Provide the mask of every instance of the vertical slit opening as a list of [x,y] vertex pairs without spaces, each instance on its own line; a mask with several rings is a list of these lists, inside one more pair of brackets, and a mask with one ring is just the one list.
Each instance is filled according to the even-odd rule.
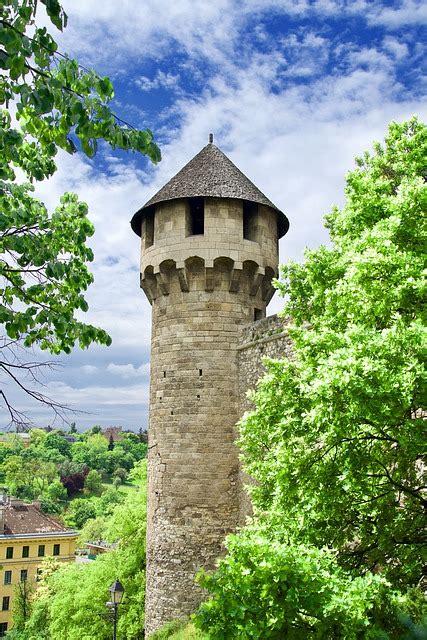
[[154,242],[154,207],[147,209],[145,216],[145,236],[144,240],[145,248],[152,246]]
[[249,240],[253,241],[257,241],[257,232],[258,210],[258,206],[256,203],[245,201],[243,201],[243,238]]
[[204,197],[194,197],[188,199],[188,209],[187,222],[186,227],[187,235],[204,235]]

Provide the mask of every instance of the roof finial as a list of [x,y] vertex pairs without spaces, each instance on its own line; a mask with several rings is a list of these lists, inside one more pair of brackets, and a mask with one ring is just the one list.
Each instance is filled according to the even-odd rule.
[[209,136],[209,144],[212,144],[213,142],[213,133],[210,133]]

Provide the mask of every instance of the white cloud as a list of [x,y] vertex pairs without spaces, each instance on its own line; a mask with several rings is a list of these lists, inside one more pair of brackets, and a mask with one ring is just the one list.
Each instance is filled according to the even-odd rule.
[[156,74],[152,79],[146,76],[142,76],[138,77],[135,81],[136,86],[143,91],[150,91],[154,89],[164,88],[169,89],[176,89],[179,84],[180,76],[158,70]]
[[85,388],[75,388],[69,385],[65,382],[52,382],[47,385],[46,393],[60,402],[72,408],[84,410],[90,406],[127,405],[143,406],[148,404],[148,390],[147,385],[136,385],[116,386],[113,388],[106,386],[93,386]]
[[86,375],[92,375],[96,374],[99,370],[97,366],[91,365],[84,365],[79,369]]
[[391,29],[397,29],[407,25],[422,25],[427,23],[427,4],[422,0],[401,0],[398,7],[389,7],[386,3],[374,2],[375,3],[366,2],[367,13],[366,16],[369,24],[382,25]]
[[[90,307],[83,320],[103,327],[112,335],[114,351],[95,349],[86,353],[85,364],[77,367],[94,386],[81,389],[68,379],[48,385],[56,399],[99,414],[105,423],[138,424],[138,416],[145,414],[149,388],[141,379],[148,375],[147,354],[150,342],[151,308],[139,286],[139,240],[128,226],[132,214],[206,144],[209,132],[214,131],[215,141],[251,180],[288,215],[292,224],[288,235],[280,241],[281,262],[291,257],[301,261],[305,245],[312,247],[329,240],[321,219],[334,203],[343,204],[344,175],[353,165],[353,158],[383,136],[390,119],[402,120],[414,113],[427,116],[425,101],[402,93],[395,60],[411,64],[411,42],[403,36],[383,36],[363,47],[357,44],[358,38],[329,39],[327,30],[286,29],[273,40],[261,19],[273,13],[291,15],[358,16],[372,23],[393,27],[411,21],[410,11],[420,19],[423,11],[420,3],[403,0],[395,10],[378,2],[331,0],[250,0],[244,3],[229,0],[207,3],[203,0],[149,0],[143,4],[132,1],[64,0],[71,21],[62,41],[64,47],[123,76],[145,56],[162,59],[184,50],[188,56],[179,69],[205,80],[202,94],[190,98],[183,93],[170,92],[174,99],[168,110],[177,119],[162,148],[163,163],[144,174],[134,166],[131,156],[125,161],[109,153],[102,156],[108,167],[108,176],[94,170],[95,165],[79,156],[57,155],[58,171],[52,179],[39,185],[38,193],[51,208],[58,203],[61,192],[74,189],[87,204],[97,232],[90,241],[96,256],[92,268],[96,281],[86,294]],[[175,68],[148,76],[139,71],[139,81],[143,89],[178,86],[180,79]],[[254,49],[242,37],[250,17],[257,42],[263,42],[263,51]],[[205,77],[202,66],[207,60],[212,66]],[[271,312],[281,307],[280,300],[271,305]],[[129,74],[129,84],[134,86],[136,78]]]
[[111,362],[107,367],[107,371],[112,374],[116,376],[120,377],[124,379],[130,379],[140,377],[148,377],[150,372],[150,363],[144,363],[138,367],[136,367],[131,363],[122,365],[118,365]]
[[402,42],[397,38],[390,36],[386,36],[383,40],[383,48],[393,55],[396,60],[401,60],[408,57],[409,53],[408,45],[404,42]]

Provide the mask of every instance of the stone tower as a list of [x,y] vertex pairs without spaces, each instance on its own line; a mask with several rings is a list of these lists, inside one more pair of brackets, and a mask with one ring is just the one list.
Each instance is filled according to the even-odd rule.
[[132,217],[131,227],[141,238],[141,286],[152,306],[152,322],[148,486],[146,628],[147,636],[166,622],[189,614],[196,609],[203,595],[194,582],[194,576],[200,567],[210,569],[221,552],[223,540],[239,524],[241,490],[235,424],[239,418],[239,394],[237,349],[241,324],[262,318],[273,293],[271,281],[278,271],[278,240],[288,229],[288,220],[237,168],[213,143],[210,135],[210,142],[173,178]]

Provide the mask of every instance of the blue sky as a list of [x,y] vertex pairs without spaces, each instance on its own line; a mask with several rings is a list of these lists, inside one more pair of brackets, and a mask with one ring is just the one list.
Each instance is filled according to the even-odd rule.
[[[147,425],[151,310],[139,286],[139,244],[128,223],[133,213],[207,143],[209,131],[215,134],[215,142],[237,165],[289,218],[292,227],[280,244],[280,260],[302,260],[305,246],[312,248],[329,241],[321,220],[334,204],[342,205],[345,173],[353,167],[353,158],[383,138],[389,121],[406,119],[413,113],[426,120],[426,90],[423,43],[427,18],[427,5],[417,0],[386,1],[347,0],[174,0],[64,0],[70,23],[63,35],[56,33],[60,48],[113,79],[116,91],[114,111],[135,126],[152,128],[161,147],[164,160],[156,167],[134,154],[115,153],[103,146],[94,160],[60,154],[56,176],[39,186],[39,195],[53,208],[64,190],[76,191],[88,204],[97,231],[91,242],[95,252],[93,267],[95,282],[87,296],[90,307],[86,320],[104,327],[112,334],[113,344],[110,348],[93,347],[61,358],[62,367],[45,377],[46,393],[87,413],[70,417],[82,428],[95,424],[116,425],[137,429]],[[20,407],[30,412],[37,425],[52,424],[52,417],[43,407],[30,405],[26,398],[19,398]],[[272,301],[270,312],[280,310],[280,300]]]

